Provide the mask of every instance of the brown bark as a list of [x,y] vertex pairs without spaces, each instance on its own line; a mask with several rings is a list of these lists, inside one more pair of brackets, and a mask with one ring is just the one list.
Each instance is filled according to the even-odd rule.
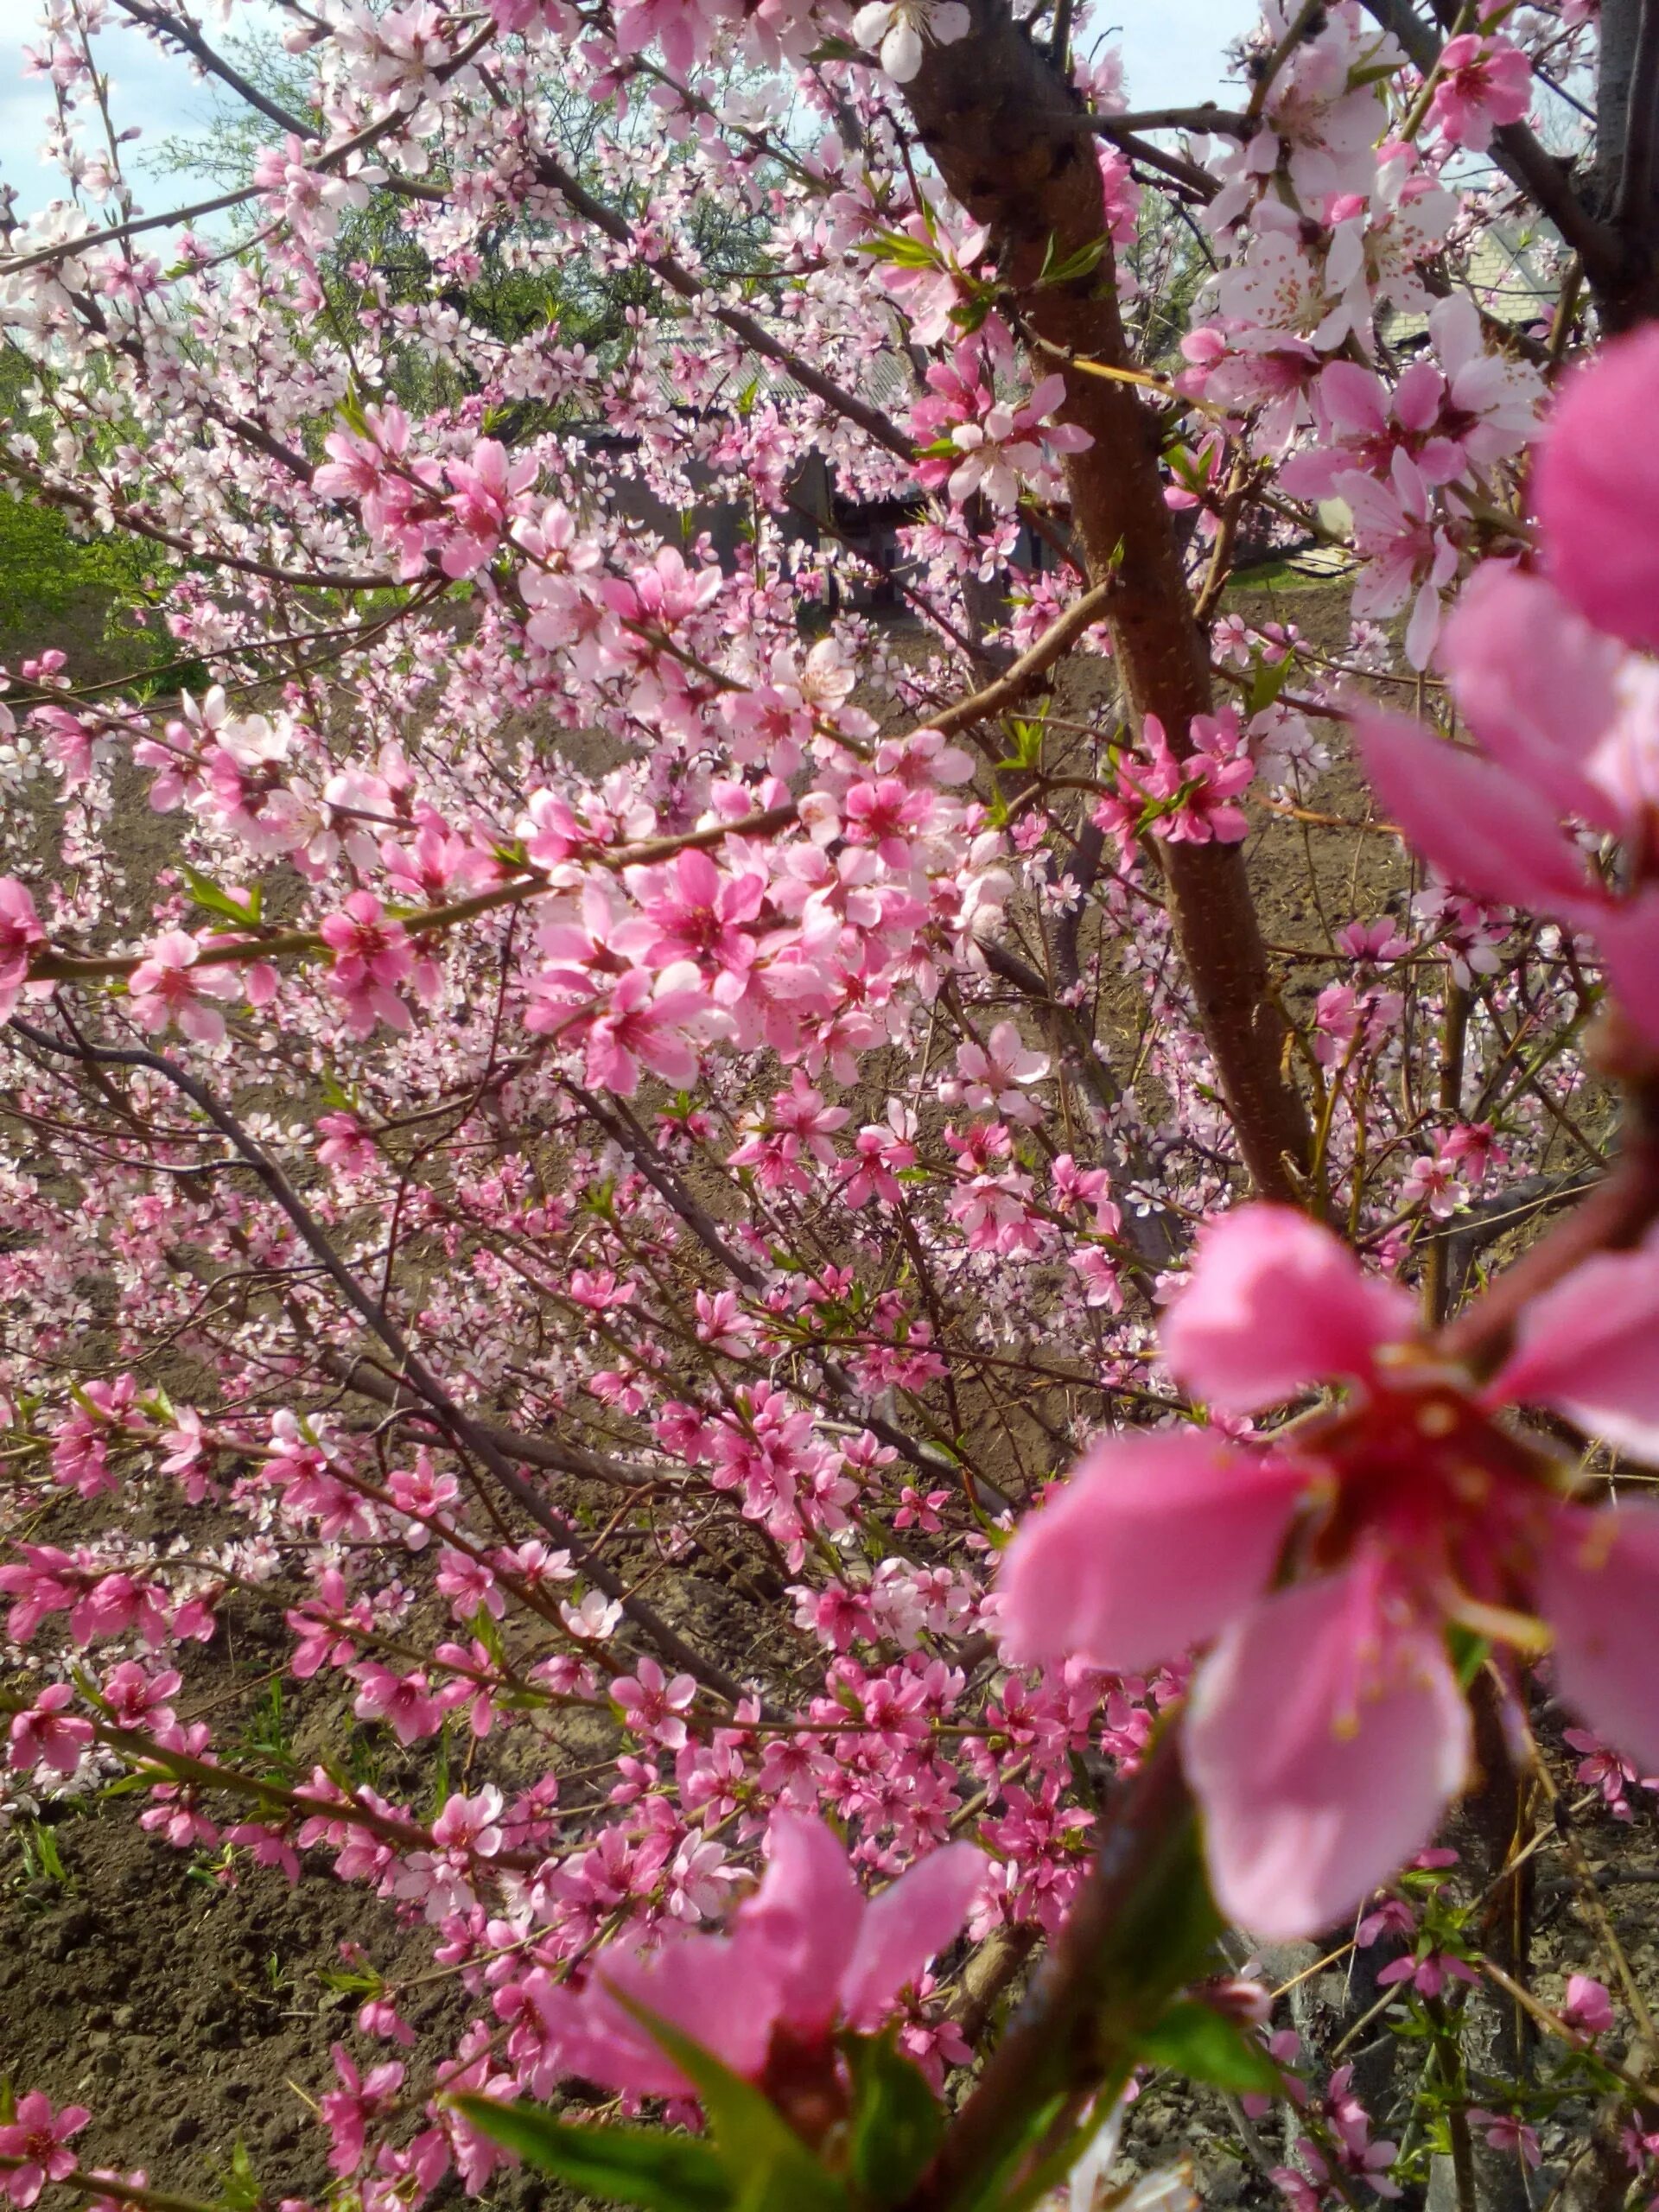
[[[919,76],[906,90],[919,135],[957,200],[990,230],[1027,330],[1038,342],[1033,365],[1040,376],[1075,356],[1112,366],[1130,365],[1118,305],[1097,162],[1089,122],[1073,90],[1013,19],[1005,0],[974,0],[974,29],[963,41],[930,48]],[[1132,387],[1065,365],[1067,395],[1061,416],[1090,432],[1093,445],[1066,461],[1074,526],[1093,583],[1113,582],[1107,618],[1128,708],[1135,723],[1156,715],[1178,755],[1188,751],[1191,719],[1211,709],[1207,643],[1194,618],[1160,475],[1154,419]],[[1286,1070],[1284,1027],[1268,989],[1267,959],[1239,847],[1173,845],[1163,849],[1171,913],[1198,1011],[1250,1178],[1262,1194],[1294,1201],[1308,1154],[1307,1120]],[[1096,251],[1100,257],[1064,283],[1043,282],[1043,271]]]

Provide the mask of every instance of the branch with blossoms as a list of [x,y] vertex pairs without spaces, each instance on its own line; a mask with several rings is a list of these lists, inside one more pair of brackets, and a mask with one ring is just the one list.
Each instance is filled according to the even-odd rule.
[[[1603,1895],[1653,1816],[1655,1518],[1627,1468],[1655,1460],[1654,570],[1642,424],[1659,376],[1650,334],[1604,340],[1650,293],[1651,60],[1627,0],[1515,13],[1273,4],[1243,38],[1236,98],[1137,110],[1082,0],[1019,21],[1000,0],[497,0],[285,18],[283,84],[160,0],[120,9],[251,119],[228,191],[156,217],[136,203],[95,11],[52,5],[42,48],[68,198],[8,234],[0,316],[30,376],[9,422],[8,474],[58,514],[179,556],[151,594],[179,702],[43,649],[5,675],[0,782],[28,798],[0,892],[7,1095],[0,1453],[8,1764],[0,1815],[73,1861],[103,1847],[81,1802],[125,1783],[145,1834],[211,1885],[352,1884],[351,2010],[300,2057],[327,2212],[407,2212],[531,2163],[591,2200],[766,2212],[1187,2207],[1210,2181],[1160,2161],[1169,2123],[1238,2155],[1244,2202],[1325,2212],[1399,2194],[1516,2212],[1539,2175],[1576,2212],[1656,2184],[1650,1987]],[[0,2194],[183,2206],[135,2168],[118,2113],[86,2114],[23,2025],[24,2094],[0,2112]],[[304,2180],[246,2158],[233,2198],[310,2209]],[[1581,1918],[1538,1955],[1533,1923],[1568,1895]]]

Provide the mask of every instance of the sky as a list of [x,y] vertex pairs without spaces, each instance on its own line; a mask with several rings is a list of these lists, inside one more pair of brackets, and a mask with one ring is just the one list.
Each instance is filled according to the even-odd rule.
[[[1103,42],[1112,42],[1114,29],[1123,50],[1129,96],[1137,107],[1211,98],[1221,90],[1221,54],[1226,41],[1246,26],[1253,13],[1246,0],[1109,0]],[[61,179],[37,158],[52,111],[49,87],[43,79],[24,77],[23,48],[43,43],[37,26],[37,0],[0,0],[0,181],[16,187],[19,213],[28,215],[61,194]],[[99,51],[113,79],[111,105],[118,128],[137,121],[144,131],[133,152],[169,137],[201,135],[212,110],[212,91],[194,79],[182,59],[165,57],[138,31],[122,26],[100,35]],[[141,163],[134,162],[131,174],[143,181],[138,197],[154,213],[190,191],[188,179],[146,178]],[[242,21],[260,11],[257,0],[239,0],[234,14]],[[207,17],[210,39],[218,27],[219,10],[196,10]]]

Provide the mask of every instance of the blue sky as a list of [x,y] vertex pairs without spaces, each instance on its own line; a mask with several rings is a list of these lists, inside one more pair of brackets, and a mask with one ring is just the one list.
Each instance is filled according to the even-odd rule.
[[[1108,0],[1104,25],[1120,26],[1131,99],[1140,106],[1211,97],[1220,88],[1220,58],[1225,41],[1246,27],[1255,12],[1245,0]],[[0,0],[0,179],[17,188],[20,211],[29,213],[61,192],[56,172],[41,163],[37,152],[51,114],[49,87],[41,79],[23,78],[23,48],[43,43],[36,28],[36,0]],[[124,26],[102,34],[99,49],[113,79],[112,106],[118,126],[138,122],[145,133],[137,147],[200,131],[212,109],[210,90],[194,80],[183,60],[164,57],[142,34]],[[138,194],[148,210],[160,211],[186,181],[157,178]],[[234,0],[232,22],[262,13],[258,0]],[[219,10],[200,10],[211,39],[219,31]]]

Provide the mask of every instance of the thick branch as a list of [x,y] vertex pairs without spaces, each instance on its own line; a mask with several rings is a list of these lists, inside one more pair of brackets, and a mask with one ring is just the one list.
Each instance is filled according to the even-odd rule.
[[[1023,323],[1046,352],[1122,369],[1132,365],[1119,311],[1100,180],[1080,99],[1014,22],[1004,0],[975,0],[973,33],[958,42],[930,49],[922,73],[906,90],[918,131],[957,199],[992,232]],[[1095,584],[1109,585],[1108,620],[1124,692],[1135,721],[1157,716],[1178,755],[1189,751],[1192,721],[1211,709],[1207,645],[1194,617],[1160,474],[1157,423],[1128,383],[1067,368],[1065,418],[1090,433],[1091,447],[1066,461],[1074,523]],[[1284,1069],[1285,1031],[1268,987],[1266,956],[1238,848],[1171,844],[1164,855],[1176,937],[1246,1166],[1259,1192],[1294,1202],[1309,1153],[1306,1115]],[[1078,272],[1058,283],[1045,272],[1068,265]]]

